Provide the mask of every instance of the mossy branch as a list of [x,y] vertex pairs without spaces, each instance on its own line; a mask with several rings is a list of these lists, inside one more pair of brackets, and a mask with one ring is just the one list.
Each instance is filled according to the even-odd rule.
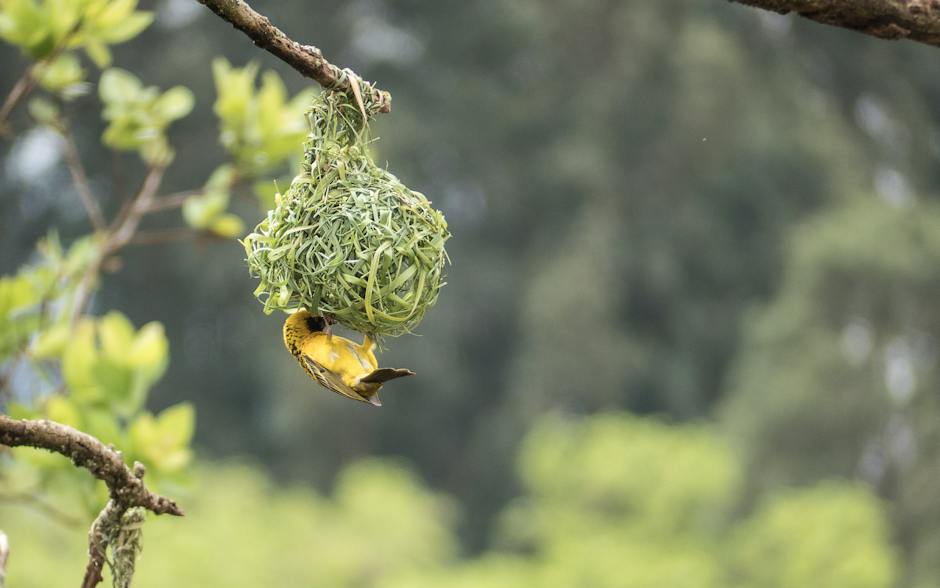
[[[244,0],[197,0],[203,5],[244,33],[258,46],[274,55],[303,75],[316,81],[325,88],[355,96],[360,90],[357,76],[347,69],[342,69],[328,62],[317,47],[302,44],[289,38],[285,33],[272,24],[267,17],[255,11]],[[372,92],[372,102],[378,105],[377,112],[390,112],[392,98],[388,92],[366,86],[366,91]]]
[[853,30],[884,39],[908,39],[940,47],[940,0],[730,0],[738,3],[753,6],[782,14],[794,12],[806,18],[825,24]]
[[46,420],[19,420],[0,414],[0,445],[15,447],[24,446],[47,450],[68,457],[77,466],[87,469],[95,477],[107,484],[110,499],[89,532],[89,557],[82,588],[93,588],[101,581],[105,555],[101,538],[121,523],[124,513],[135,507],[143,508],[157,514],[183,515],[182,509],[172,500],[152,493],[144,486],[143,479],[145,471],[141,464],[135,462],[133,470],[126,465],[119,451],[105,445],[96,438],[68,426]]

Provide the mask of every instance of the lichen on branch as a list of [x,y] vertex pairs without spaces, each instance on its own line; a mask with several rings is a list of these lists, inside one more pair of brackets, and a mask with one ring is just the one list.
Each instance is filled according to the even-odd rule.
[[[68,457],[75,465],[86,469],[108,486],[110,499],[92,526],[89,535],[89,556],[82,587],[93,588],[101,582],[107,542],[103,539],[119,533],[124,523],[125,514],[134,509],[142,508],[157,514],[183,515],[182,509],[172,500],[152,493],[144,486],[143,479],[145,470],[142,464],[135,462],[133,470],[125,464],[120,453],[92,436],[65,425],[46,420],[22,420],[0,415],[0,445],[11,447],[29,447],[47,450]],[[127,554],[129,563],[124,566],[129,570],[128,578],[133,572],[134,553]]]

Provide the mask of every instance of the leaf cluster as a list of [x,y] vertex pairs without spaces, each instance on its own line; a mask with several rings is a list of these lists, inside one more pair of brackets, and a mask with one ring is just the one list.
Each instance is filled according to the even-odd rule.
[[98,67],[107,67],[111,61],[110,45],[122,43],[136,36],[151,24],[154,15],[150,12],[137,10],[138,0],[0,0],[0,38],[18,47],[27,56],[38,61],[45,60],[64,50],[83,49]]
[[[30,356],[33,362],[57,367],[53,382],[59,381],[52,391],[33,400],[30,405],[14,402],[8,406],[8,413],[15,418],[45,418],[74,427],[122,450],[128,462],[139,461],[146,466],[152,483],[177,480],[191,458],[190,444],[194,428],[194,410],[188,403],[178,404],[154,415],[143,409],[149,390],[165,371],[168,361],[168,345],[162,326],[154,321],[136,330],[128,319],[117,311],[98,318],[83,317],[74,327],[66,323],[57,324],[36,337]],[[27,448],[18,448],[13,452],[19,459],[14,466],[25,480],[35,480],[26,486],[74,486],[85,489],[79,501],[88,507],[88,514],[93,514],[101,505],[104,488],[80,482],[88,475],[73,468],[59,456]],[[31,473],[25,474],[23,466],[35,468]]]
[[190,90],[180,85],[161,93],[157,88],[144,86],[136,76],[124,70],[112,68],[103,72],[99,84],[99,95],[104,105],[103,116],[109,123],[103,135],[105,144],[115,149],[137,151],[146,162],[156,165],[167,165],[173,156],[173,151],[169,145],[165,132],[170,123],[189,114],[193,107],[194,99]]
[[245,174],[253,176],[275,172],[298,152],[306,135],[303,114],[314,93],[312,89],[306,89],[289,99],[284,83],[275,71],[267,71],[262,74],[260,88],[255,88],[259,69],[257,63],[250,63],[242,68],[233,67],[226,59],[218,58],[211,64],[217,93],[214,109],[220,123],[220,140],[232,158],[235,166]]

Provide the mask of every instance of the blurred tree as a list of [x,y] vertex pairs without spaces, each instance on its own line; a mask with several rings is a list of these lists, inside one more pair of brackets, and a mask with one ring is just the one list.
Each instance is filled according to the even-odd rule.
[[821,586],[845,588],[889,588],[896,580],[895,558],[881,502],[863,487],[845,482],[828,482],[814,487],[770,497],[751,514],[737,521],[733,515],[741,471],[733,453],[713,429],[702,426],[668,426],[661,422],[612,413],[583,420],[549,419],[541,422],[527,437],[518,463],[528,492],[504,513],[495,547],[480,557],[440,571],[415,570],[380,586],[391,588],[434,586],[534,587],[573,586],[626,588],[651,586],[768,588],[779,586]]
[[753,588],[826,587],[885,588],[894,585],[897,577],[895,555],[889,544],[890,532],[882,506],[872,494],[860,487],[842,483],[825,483],[812,488],[782,493],[765,500],[753,515],[735,530],[731,550],[731,585]]
[[750,484],[755,492],[784,484],[811,482],[834,474],[866,480],[891,502],[896,534],[906,552],[910,586],[936,576],[937,568],[932,564],[940,515],[930,490],[937,481],[937,440],[940,407],[931,391],[938,383],[937,343],[940,327],[935,295],[940,285],[940,212],[934,204],[921,202],[899,207],[872,198],[849,206],[838,207],[810,221],[793,237],[790,261],[779,296],[748,323],[745,348],[740,357],[723,414],[747,458]]
[[[454,538],[450,531],[452,508],[447,500],[424,489],[412,473],[398,465],[365,461],[349,466],[339,478],[332,497],[322,497],[304,488],[277,489],[254,467],[230,465],[205,465],[195,468],[185,500],[187,530],[181,531],[177,522],[158,519],[148,522],[144,531],[145,549],[138,564],[134,587],[302,585],[365,587],[374,585],[380,578],[392,577],[406,569],[433,569],[449,561],[454,555]],[[16,556],[10,559],[9,576],[11,586],[53,588],[71,585],[85,555],[81,528],[68,528],[42,514],[15,506],[1,505],[0,519],[15,545]]]
[[[703,425],[676,426],[617,413],[582,419],[550,417],[539,422],[526,438],[517,465],[527,487],[524,495],[503,514],[501,528],[486,552],[472,560],[456,557],[453,508],[450,499],[428,491],[410,470],[397,462],[361,461],[344,468],[328,497],[303,488],[277,488],[253,467],[204,464],[196,469],[187,518],[194,532],[182,533],[163,520],[149,522],[135,586],[197,585],[241,587],[276,584],[330,586],[336,588],[420,588],[433,586],[488,588],[578,586],[621,588],[660,586],[672,588],[825,586],[829,588],[889,588],[895,580],[895,562],[880,501],[861,486],[837,481],[769,497],[751,514],[739,520],[734,514],[741,471],[734,454],[713,428]],[[81,561],[82,554],[71,534],[34,513],[0,506],[0,517],[13,536],[24,536],[18,556],[11,560],[10,577],[15,586],[53,588],[71,583],[62,562]]]

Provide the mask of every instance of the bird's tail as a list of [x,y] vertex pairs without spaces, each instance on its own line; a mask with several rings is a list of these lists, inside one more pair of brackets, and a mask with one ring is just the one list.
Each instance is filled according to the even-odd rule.
[[381,368],[375,370],[360,380],[360,383],[366,383],[381,384],[387,381],[398,378],[415,375],[415,372],[408,369],[400,368]]

